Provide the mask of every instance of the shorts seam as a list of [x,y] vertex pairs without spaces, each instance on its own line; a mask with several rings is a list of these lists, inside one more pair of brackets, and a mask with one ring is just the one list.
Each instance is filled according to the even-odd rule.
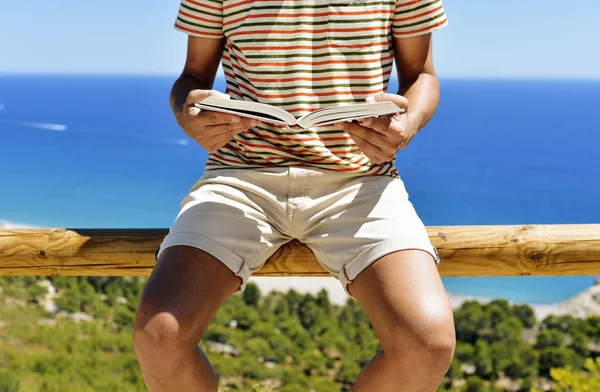
[[[250,270],[249,266],[253,260],[257,257],[263,252],[270,250],[276,247],[272,244],[264,247],[248,258],[246,262],[250,271],[253,271],[251,270]],[[268,257],[267,257],[257,270],[261,269],[268,260]],[[272,253],[271,255],[281,248],[281,246],[285,245],[285,243],[279,245]],[[286,243],[292,240],[290,238],[290,240],[286,242]]]
[[[337,263],[334,263],[328,255],[327,255],[319,242],[316,242],[315,244],[318,249],[325,259],[332,265],[337,266]],[[333,276],[334,274],[326,268],[325,267],[319,260],[317,256],[317,260],[322,267],[324,268]],[[343,267],[343,265],[341,269],[345,268]]]

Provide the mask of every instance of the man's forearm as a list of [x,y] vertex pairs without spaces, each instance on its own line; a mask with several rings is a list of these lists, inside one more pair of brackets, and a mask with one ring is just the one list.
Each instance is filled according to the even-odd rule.
[[414,80],[400,84],[399,95],[405,96],[408,100],[408,113],[411,124],[414,128],[417,132],[426,125],[432,117],[438,105],[440,93],[439,82],[436,75],[427,73],[422,73]]
[[171,107],[175,115],[178,119],[184,107],[189,94],[191,91],[199,89],[204,90],[208,90],[212,89],[212,83],[204,82],[192,75],[188,74],[182,74],[176,81],[173,86],[171,91],[170,98]]

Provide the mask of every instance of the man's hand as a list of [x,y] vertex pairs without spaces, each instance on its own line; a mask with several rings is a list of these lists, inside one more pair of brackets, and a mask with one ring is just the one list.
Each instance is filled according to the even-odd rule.
[[244,118],[234,115],[210,111],[202,111],[194,105],[209,96],[222,96],[223,94],[214,90],[193,90],[189,93],[181,112],[176,115],[178,123],[188,135],[194,139],[210,153],[217,150],[229,142],[236,135],[250,128],[259,124],[258,120]]
[[[384,116],[377,118],[367,118],[359,121],[359,124],[348,122],[336,124],[348,132],[358,147],[373,163],[378,164],[392,160],[397,152],[405,148],[415,135],[419,129],[415,126],[411,126],[410,115],[406,113]],[[388,101],[392,102],[402,109],[407,110],[408,106],[408,100],[403,96],[392,94],[383,93],[374,97],[374,101]]]

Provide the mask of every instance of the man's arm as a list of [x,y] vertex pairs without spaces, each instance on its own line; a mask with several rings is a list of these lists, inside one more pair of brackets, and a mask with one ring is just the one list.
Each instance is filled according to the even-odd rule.
[[255,120],[249,119],[242,119],[238,116],[208,111],[201,111],[194,105],[211,95],[217,96],[222,94],[212,89],[222,54],[224,39],[201,38],[190,36],[188,42],[187,58],[182,74],[174,84],[170,97],[171,106],[178,123],[187,135],[195,140],[209,152],[213,152],[222,147],[236,135],[259,123]]
[[419,130],[423,128],[432,117],[437,107],[439,99],[439,83],[434,70],[432,54],[431,34],[424,34],[419,36],[407,38],[394,38],[395,55],[399,81],[399,89],[398,94],[381,93],[373,98],[377,101],[391,101],[401,108],[407,110],[404,114],[359,120],[359,124],[347,123],[337,124],[350,134],[356,144],[371,161],[376,164],[392,160],[396,153],[407,146]]
[[172,109],[179,123],[184,108],[189,95],[194,90],[211,90],[213,86],[214,81],[221,58],[225,39],[218,39],[204,38],[189,36],[188,41],[187,53],[185,65],[181,75],[174,84],[171,91],[170,100]]
[[438,105],[440,93],[439,82],[434,68],[431,33],[414,37],[406,38],[394,38],[395,57],[399,83],[398,95],[408,98],[408,116],[410,120],[410,126],[415,133],[424,127],[432,117]]

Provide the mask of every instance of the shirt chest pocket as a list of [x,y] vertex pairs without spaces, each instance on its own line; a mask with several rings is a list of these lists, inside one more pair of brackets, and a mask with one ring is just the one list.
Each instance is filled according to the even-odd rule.
[[327,38],[328,42],[338,47],[359,49],[374,46],[388,45],[390,32],[391,22],[393,17],[395,2],[376,0],[330,0],[328,11],[329,11],[329,17],[327,27]]

